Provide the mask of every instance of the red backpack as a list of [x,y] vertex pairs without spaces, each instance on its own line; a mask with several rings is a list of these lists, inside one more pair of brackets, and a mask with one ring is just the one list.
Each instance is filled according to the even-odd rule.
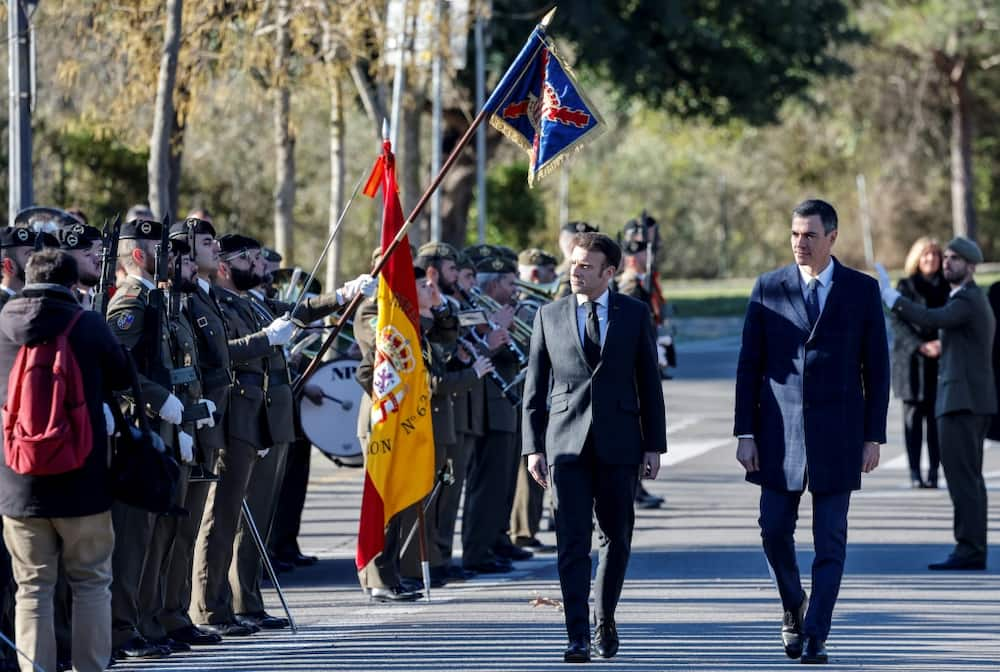
[[19,350],[8,379],[8,397],[3,409],[3,438],[6,464],[15,472],[23,475],[42,476],[62,474],[82,467],[93,447],[92,428],[85,396],[81,371],[68,341],[69,334],[85,311],[80,310],[73,316],[65,330],[53,339],[33,345],[24,345]]

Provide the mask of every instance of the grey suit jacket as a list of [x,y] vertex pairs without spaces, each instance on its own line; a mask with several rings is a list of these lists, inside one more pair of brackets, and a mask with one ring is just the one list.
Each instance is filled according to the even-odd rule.
[[981,415],[991,415],[997,412],[997,397],[992,368],[992,349],[996,321],[986,297],[974,282],[968,282],[941,308],[930,309],[904,297],[899,298],[891,310],[907,321],[940,330],[941,351],[935,412],[938,417],[948,413],[966,411]]
[[597,457],[606,464],[639,464],[644,452],[666,453],[665,411],[649,307],[634,299],[612,292],[609,296],[609,321],[600,363],[593,371],[587,363],[580,340],[576,317],[577,299],[570,295],[542,307],[535,316],[523,398],[523,455],[545,452],[550,463],[578,457],[591,431]]

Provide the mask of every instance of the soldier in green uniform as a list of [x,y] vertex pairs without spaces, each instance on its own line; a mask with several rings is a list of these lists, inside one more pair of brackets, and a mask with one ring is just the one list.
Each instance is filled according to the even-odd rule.
[[197,272],[195,289],[187,296],[186,306],[190,323],[194,330],[196,361],[203,395],[215,404],[214,425],[196,428],[196,463],[189,479],[184,506],[190,515],[178,521],[170,560],[165,572],[164,605],[157,618],[171,639],[191,645],[209,645],[221,642],[222,636],[196,628],[189,615],[196,544],[207,503],[215,493],[213,479],[217,455],[225,445],[224,423],[228,409],[231,378],[228,338],[224,320],[210,281],[218,266],[219,257],[214,228],[209,220],[189,216],[185,221],[171,228],[171,239],[180,238],[193,244],[193,257]]
[[[535,551],[555,551],[554,547],[544,545],[537,537],[544,510],[544,489],[529,475],[526,465],[526,458],[520,458],[510,522],[510,539],[515,545]],[[520,252],[518,259],[518,275],[523,282],[545,285],[556,279],[555,268],[558,262],[553,256],[540,249],[533,248]],[[519,300],[515,315],[528,324],[533,324],[535,314],[544,302],[540,297],[526,293]],[[521,437],[520,427],[516,436]]]
[[[119,261],[128,274],[120,283],[108,307],[107,320],[112,331],[130,352],[136,364],[145,407],[134,412],[145,412],[168,447],[184,462],[191,462],[193,453],[193,426],[182,427],[185,405],[173,391],[171,380],[173,357],[169,330],[166,323],[165,302],[160,309],[150,305],[150,292],[156,288],[153,282],[158,242],[161,235],[161,223],[150,220],[136,220],[122,226],[118,249]],[[170,647],[150,643],[139,631],[142,606],[139,594],[141,578],[152,540],[156,515],[115,501],[111,510],[116,538],[127,539],[128,543],[116,544],[112,559],[112,646],[116,659],[159,657],[171,654]]]
[[220,479],[215,485],[214,496],[206,505],[196,553],[191,614],[199,628],[223,636],[244,636],[259,631],[258,626],[236,621],[229,578],[243,503],[258,456],[267,450],[262,419],[268,384],[268,360],[273,346],[283,345],[291,338],[294,325],[288,317],[280,317],[266,323],[242,294],[256,284],[255,268],[260,251],[259,243],[244,236],[229,234],[219,239],[220,264],[213,289],[225,320],[230,361],[234,376],[226,424],[226,439],[218,454],[217,468]]
[[[283,347],[271,347],[267,363],[267,387],[265,396],[262,439],[265,450],[253,468],[246,499],[262,539],[268,539],[275,515],[278,494],[284,477],[288,446],[295,438],[294,405],[289,367]],[[262,561],[244,520],[240,521],[236,541],[236,562],[230,573],[230,582],[233,595],[233,607],[238,621],[269,629],[288,627],[287,619],[266,614],[260,590],[262,574]],[[371,276],[364,274],[344,284],[336,291],[305,299],[297,306],[268,298],[254,287],[248,287],[243,295],[262,323],[270,323],[279,315],[290,314],[296,325],[303,326],[328,316],[351,301],[357,293],[373,294],[378,284]],[[255,261],[254,276],[258,287],[262,286],[268,276],[267,258],[261,253]]]

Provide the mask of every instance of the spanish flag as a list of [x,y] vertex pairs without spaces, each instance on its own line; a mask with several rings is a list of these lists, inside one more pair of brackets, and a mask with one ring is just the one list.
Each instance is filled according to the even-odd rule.
[[[393,516],[428,495],[432,488],[434,473],[434,449],[428,378],[421,354],[418,305],[412,258],[407,238],[403,236],[383,266],[377,294],[378,310],[376,332],[370,441],[367,447],[366,466],[355,566],[361,571],[383,550],[385,527]],[[375,196],[380,181],[383,199],[382,251],[384,255],[404,224],[390,143],[384,141],[383,150],[368,184],[375,185],[370,195]]]

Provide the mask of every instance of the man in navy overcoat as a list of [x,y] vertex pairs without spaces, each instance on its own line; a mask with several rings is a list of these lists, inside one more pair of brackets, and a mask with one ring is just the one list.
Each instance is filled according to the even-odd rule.
[[[782,637],[786,655],[810,663],[827,663],[826,643],[842,576],[846,552],[848,510],[851,492],[861,488],[861,476],[878,466],[880,444],[885,443],[890,374],[886,331],[877,281],[843,265],[830,255],[837,236],[837,215],[832,205],[820,200],[806,200],[793,210],[791,240],[795,263],[758,277],[747,309],[737,373],[734,435],[738,437],[737,458],[747,471],[747,480],[761,485],[759,521],[765,554],[776,579],[784,610]],[[794,536],[800,498],[807,487],[812,495],[815,557],[812,568],[811,600],[803,590],[795,555]]]

